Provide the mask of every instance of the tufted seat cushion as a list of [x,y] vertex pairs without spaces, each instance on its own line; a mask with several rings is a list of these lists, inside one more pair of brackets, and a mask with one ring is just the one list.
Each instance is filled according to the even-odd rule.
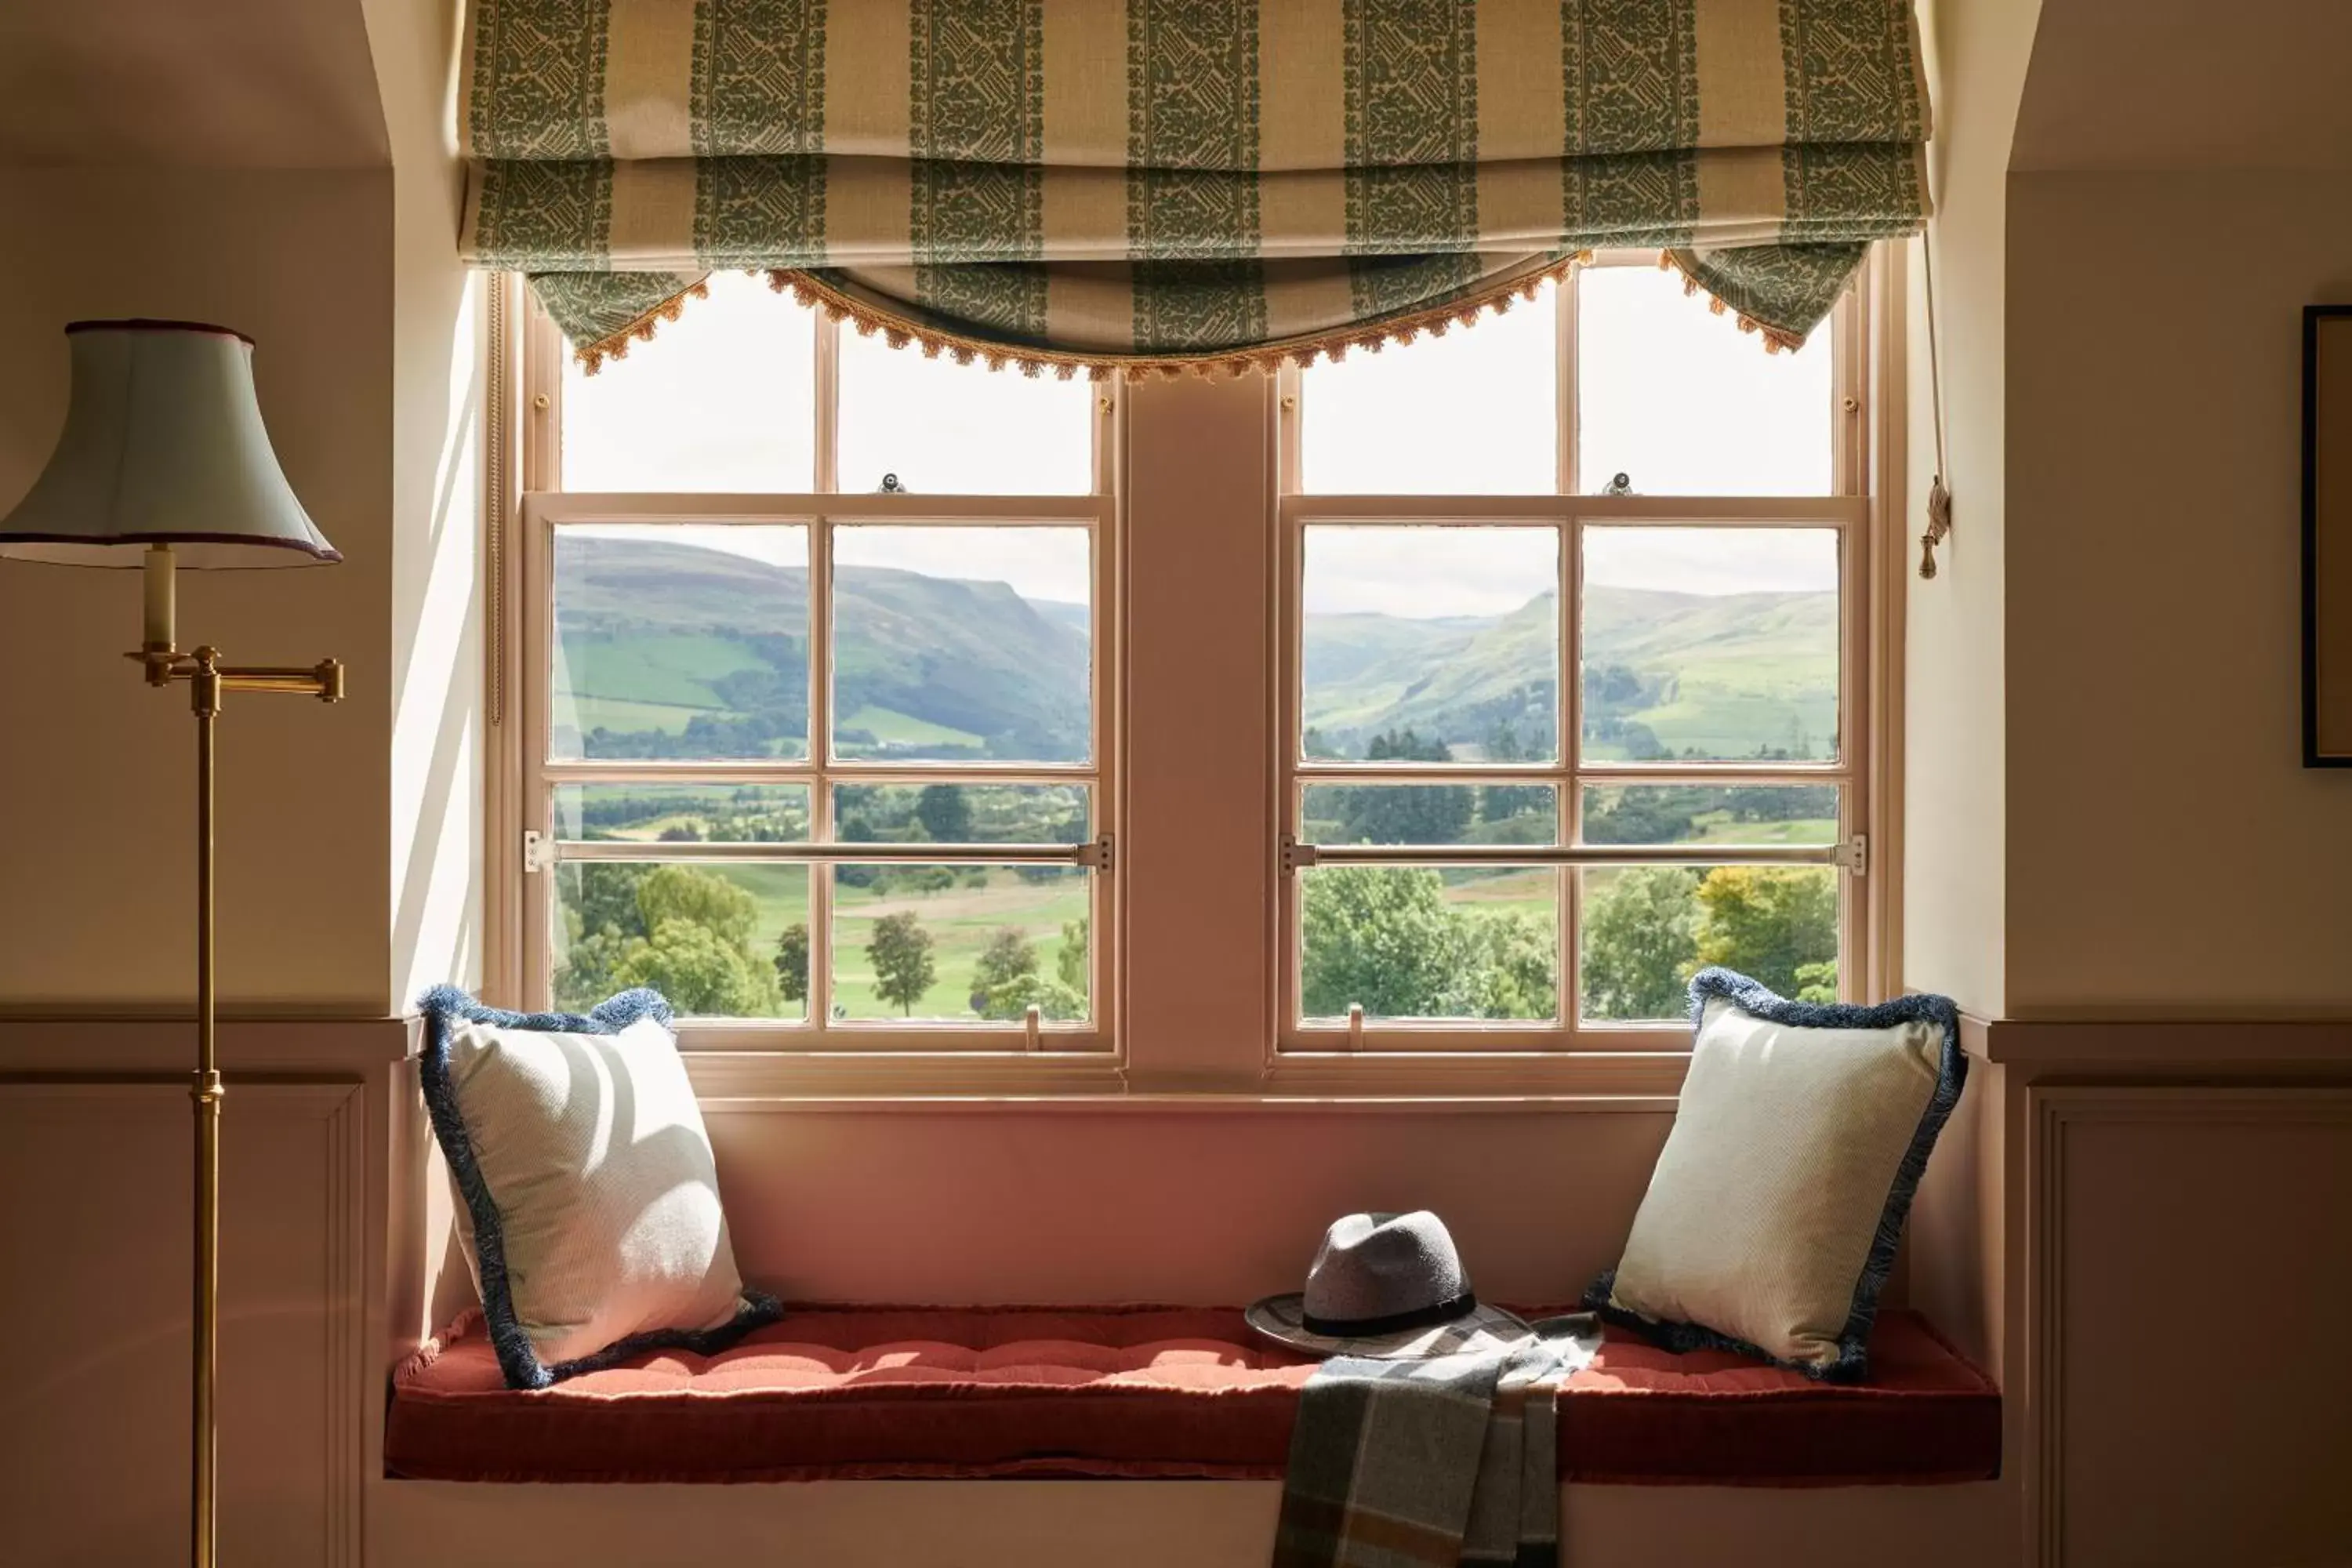
[[[390,1405],[384,1463],[395,1477],[469,1481],[718,1482],[996,1476],[1269,1478],[1281,1476],[1307,1361],[1254,1341],[1236,1309],[1124,1307],[1084,1309],[799,1308],[715,1355],[658,1350],[540,1391],[507,1389],[476,1314],[463,1319],[398,1373]],[[1560,1475],[1573,1480],[1771,1485],[1948,1482],[1988,1479],[1999,1471],[1999,1393],[1914,1313],[1882,1314],[1871,1347],[1871,1382],[1834,1388],[1719,1351],[1674,1354],[1613,1330],[1595,1363],[1568,1384],[1560,1407]]]

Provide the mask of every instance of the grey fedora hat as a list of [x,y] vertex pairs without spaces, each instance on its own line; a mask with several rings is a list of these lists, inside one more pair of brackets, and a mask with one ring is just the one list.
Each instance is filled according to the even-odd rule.
[[1318,1354],[1403,1359],[1503,1348],[1529,1335],[1529,1328],[1511,1312],[1478,1303],[1449,1232],[1436,1215],[1425,1210],[1404,1214],[1353,1214],[1331,1225],[1309,1268],[1306,1290],[1265,1298],[1245,1310],[1245,1320],[1254,1331],[1287,1347]]

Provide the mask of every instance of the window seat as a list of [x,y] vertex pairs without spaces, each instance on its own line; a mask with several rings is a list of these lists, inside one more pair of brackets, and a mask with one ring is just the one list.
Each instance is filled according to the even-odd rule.
[[[1298,1397],[1313,1363],[1255,1341],[1236,1309],[1120,1307],[1085,1309],[803,1307],[715,1356],[661,1351],[536,1392],[506,1389],[478,1312],[467,1313],[396,1373],[389,1408],[384,1466],[396,1478],[487,1482],[718,1482],[1003,1477],[1267,1479],[1282,1475]],[[2000,1393],[1916,1313],[1890,1310],[1876,1323],[1870,1384],[1832,1388],[1721,1352],[1673,1355],[1613,1328],[1596,1363],[1568,1384],[1559,1404],[1560,1478],[1569,1481],[1769,1486],[1954,1483],[1999,1474]]]

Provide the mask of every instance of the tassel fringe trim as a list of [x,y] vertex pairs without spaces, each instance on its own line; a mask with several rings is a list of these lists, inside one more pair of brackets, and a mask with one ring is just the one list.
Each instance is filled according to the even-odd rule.
[[991,370],[1015,369],[1031,379],[1048,373],[1066,381],[1083,372],[1092,381],[1105,380],[1115,371],[1171,379],[1182,375],[1237,377],[1248,372],[1270,373],[1289,363],[1303,368],[1324,357],[1339,363],[1353,351],[1378,353],[1390,342],[1409,343],[1421,335],[1444,336],[1454,325],[1473,326],[1486,314],[1507,312],[1518,299],[1533,300],[1543,282],[1563,279],[1593,257],[1587,249],[1448,304],[1359,327],[1349,327],[1223,353],[1094,355],[992,342],[919,325],[824,284],[803,273],[781,270],[769,272],[770,286],[868,336],[880,334],[893,349],[918,345],[927,358],[947,357],[961,364],[985,363]]
[[[1737,327],[1743,332],[1760,335],[1767,353],[1795,352],[1802,347],[1806,340],[1803,336],[1759,321],[1746,313],[1736,313]],[[1723,300],[1711,291],[1677,259],[1673,249],[1661,249],[1658,265],[1660,269],[1676,273],[1681,277],[1685,296],[1706,295],[1710,312],[1718,316],[1733,313]]]
[[418,1375],[437,1362],[446,1345],[472,1337],[483,1330],[483,1315],[478,1306],[466,1310],[438,1335],[424,1340],[394,1373],[392,1380],[395,1386]]
[[702,279],[647,310],[614,331],[591,343],[575,347],[574,355],[587,375],[596,374],[606,361],[625,359],[631,342],[651,342],[661,322],[675,322],[680,318],[687,299],[708,299],[709,291],[707,279]]
[[[1305,368],[1321,358],[1340,363],[1352,352],[1378,353],[1391,343],[1408,344],[1423,335],[1441,338],[1455,326],[1473,327],[1486,314],[1505,314],[1518,300],[1534,300],[1544,282],[1561,280],[1593,258],[1585,249],[1444,306],[1237,351],[1207,354],[1087,354],[994,342],[924,326],[838,290],[802,272],[779,269],[765,273],[771,288],[867,336],[880,335],[891,348],[919,347],[926,358],[949,358],[961,364],[982,363],[992,370],[1013,369],[1027,377],[1108,379],[1113,372],[1172,378],[1185,374],[1237,377],[1248,372],[1271,373],[1287,363]],[[698,282],[594,342],[575,347],[574,355],[587,374],[595,374],[605,361],[625,358],[630,342],[651,341],[660,322],[677,321],[688,297],[708,298],[708,283]],[[1743,319],[1744,330],[1760,330]]]

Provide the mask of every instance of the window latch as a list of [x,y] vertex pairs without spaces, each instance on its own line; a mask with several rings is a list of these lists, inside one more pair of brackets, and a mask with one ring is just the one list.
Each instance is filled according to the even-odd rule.
[[1868,840],[1865,835],[1854,835],[1839,845],[1835,852],[1836,863],[1856,878],[1864,877],[1868,874]]
[[524,874],[533,875],[551,868],[555,858],[553,843],[545,834],[534,829],[524,831],[521,836],[521,857]]

